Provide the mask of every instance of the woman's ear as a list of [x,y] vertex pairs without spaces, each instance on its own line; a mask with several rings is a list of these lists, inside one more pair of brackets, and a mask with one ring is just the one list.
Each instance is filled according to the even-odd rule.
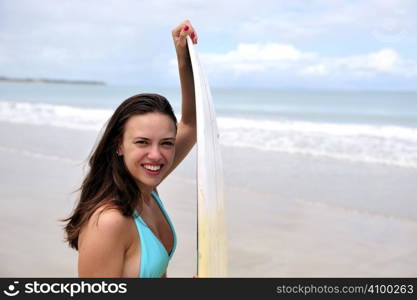
[[118,156],[123,156],[123,147],[121,143],[118,147],[116,152]]

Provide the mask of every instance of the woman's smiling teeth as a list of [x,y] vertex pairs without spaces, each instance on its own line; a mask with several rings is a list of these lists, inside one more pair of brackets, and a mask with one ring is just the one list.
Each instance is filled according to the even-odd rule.
[[157,171],[161,169],[162,165],[156,165],[144,164],[143,167],[148,170],[153,171]]

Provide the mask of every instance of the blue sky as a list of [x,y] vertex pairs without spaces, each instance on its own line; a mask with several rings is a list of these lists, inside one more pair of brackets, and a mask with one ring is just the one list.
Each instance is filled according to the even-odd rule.
[[112,84],[170,87],[179,85],[170,30],[186,18],[190,19],[199,34],[198,50],[212,87],[237,87],[295,89],[363,89],[417,90],[417,0],[373,0],[355,1],[329,0],[293,1],[273,0],[242,1],[164,0],[142,1],[136,0],[66,1],[0,0],[0,76],[21,77],[39,77],[96,80],[102,80]]

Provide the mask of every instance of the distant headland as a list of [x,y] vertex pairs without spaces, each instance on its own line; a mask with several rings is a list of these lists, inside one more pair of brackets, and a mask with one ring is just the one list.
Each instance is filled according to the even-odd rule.
[[43,83],[64,84],[76,84],[95,85],[106,85],[106,83],[101,81],[78,80],[76,80],[56,79],[42,78],[12,78],[8,77],[0,76],[0,81],[7,82],[12,82],[33,83]]

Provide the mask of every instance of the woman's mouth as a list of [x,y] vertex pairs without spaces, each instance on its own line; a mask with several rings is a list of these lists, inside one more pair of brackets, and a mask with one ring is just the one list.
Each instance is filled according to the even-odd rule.
[[151,176],[156,176],[160,174],[161,170],[164,165],[162,164],[142,164],[141,166],[143,167],[146,173],[147,174]]

